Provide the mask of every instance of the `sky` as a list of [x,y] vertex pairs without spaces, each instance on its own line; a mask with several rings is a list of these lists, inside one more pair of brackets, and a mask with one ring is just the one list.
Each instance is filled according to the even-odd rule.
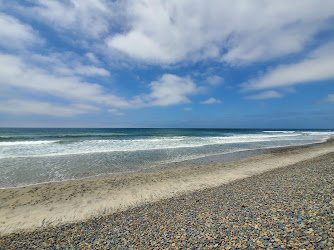
[[0,0],[0,127],[117,127],[266,128],[334,128],[334,0],[277,1],[261,0],[165,0],[125,0],[119,1],[93,0]]

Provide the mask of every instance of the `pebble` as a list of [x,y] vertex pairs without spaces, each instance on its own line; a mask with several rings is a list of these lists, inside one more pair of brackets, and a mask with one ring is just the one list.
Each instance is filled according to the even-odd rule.
[[259,175],[236,181],[214,188],[210,188],[138,207],[109,215],[71,224],[45,227],[31,231],[23,231],[0,237],[0,249],[38,249],[42,248],[63,249],[131,249],[135,248],[146,249],[199,249],[203,248],[224,249],[260,248],[267,249],[282,249],[286,248],[299,249],[333,249],[334,239],[334,153],[323,156],[287,167],[274,170]]

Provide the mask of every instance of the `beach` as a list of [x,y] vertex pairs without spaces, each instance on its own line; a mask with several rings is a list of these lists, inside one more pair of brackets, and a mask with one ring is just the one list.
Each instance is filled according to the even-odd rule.
[[[126,175],[35,185],[26,187],[5,189],[0,190],[1,205],[0,210],[0,219],[1,245],[14,244],[55,244],[61,238],[64,245],[74,246],[80,243],[84,246],[103,244],[103,238],[106,244],[112,246],[136,246],[137,243],[146,248],[151,246],[174,247],[178,244],[193,244],[195,241],[203,246],[221,246],[226,238],[229,243],[245,242],[241,239],[263,238],[264,229],[267,234],[272,235],[283,226],[288,228],[284,235],[275,235],[279,238],[273,244],[281,243],[284,237],[291,237],[299,244],[301,235],[311,244],[332,244],[333,237],[333,190],[334,142],[331,140],[325,143],[310,146],[275,149],[263,154],[240,159],[235,161],[194,166],[163,169]],[[306,217],[312,221],[317,213],[321,213],[320,222],[315,222],[314,226],[302,218]],[[191,234],[193,241],[186,240],[187,232],[202,230],[203,234]],[[236,233],[244,227],[246,234]],[[299,233],[295,238],[288,234],[289,230],[294,235]],[[313,243],[306,237],[311,236],[315,239]],[[316,241],[323,236],[326,242]],[[149,240],[150,235],[152,231],[152,246]],[[223,237],[229,226],[231,230]],[[262,246],[265,241],[255,243]],[[305,223],[299,228],[298,223]],[[218,231],[218,226],[225,229]],[[315,233],[320,230],[323,234]]]

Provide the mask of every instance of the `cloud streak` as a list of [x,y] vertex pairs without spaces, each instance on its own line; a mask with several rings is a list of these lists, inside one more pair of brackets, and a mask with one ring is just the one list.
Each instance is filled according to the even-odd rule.
[[213,98],[214,97],[212,97],[207,100],[200,103],[202,104],[220,104],[223,102],[221,100]]
[[327,97],[322,100],[322,101],[327,102],[334,102],[334,94],[329,94]]
[[112,4],[108,3],[108,1],[100,0],[74,0],[68,1],[46,0],[38,0],[33,2],[32,7],[24,7],[22,6],[18,7],[22,14],[46,23],[61,33],[65,32],[78,33],[82,36],[91,39],[98,39],[108,32],[109,26],[110,26],[109,21],[113,15]]
[[119,111],[120,110],[114,109],[108,109],[108,112],[112,113],[113,115],[120,116],[124,116],[125,114],[124,113]]
[[29,46],[36,44],[42,43],[43,41],[38,35],[32,28],[30,25],[24,24],[17,19],[11,16],[1,13],[0,14],[0,46],[11,49],[22,49]]
[[254,100],[270,99],[275,98],[279,98],[283,97],[283,95],[275,91],[266,91],[258,94],[247,96],[246,95],[245,99]]
[[262,76],[258,78],[253,79],[248,82],[241,84],[241,87],[245,90],[256,90],[273,88],[290,87],[295,85],[308,83],[310,82],[326,80],[334,78],[334,72],[333,68],[334,62],[334,42],[326,45],[319,48],[310,54],[306,59],[299,62],[291,64],[281,65],[267,72]]
[[216,75],[212,75],[212,76],[207,77],[206,81],[211,85],[213,86],[217,86],[223,83],[224,79],[220,76]]
[[32,100],[22,100],[12,99],[14,100],[9,100],[5,102],[0,100],[0,112],[3,112],[15,114],[27,114],[51,116],[62,117],[68,117],[87,113],[94,112],[98,111],[98,108],[90,105],[79,104],[63,105],[56,104],[48,102],[44,102]]
[[23,59],[17,56],[2,54],[0,52],[0,83],[3,89],[8,90],[15,88],[21,89],[26,92],[32,91],[35,93],[39,93],[71,101],[82,101],[119,107],[128,107],[129,105],[126,101],[112,94],[107,93],[103,86],[95,83],[91,83],[84,81],[80,78],[75,76],[59,76],[38,67],[25,63]]

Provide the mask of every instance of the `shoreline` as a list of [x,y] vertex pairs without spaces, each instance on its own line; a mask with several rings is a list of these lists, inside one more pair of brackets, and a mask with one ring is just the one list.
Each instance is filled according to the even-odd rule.
[[[300,145],[280,146],[249,149],[245,149],[240,151],[236,151],[220,153],[216,153],[208,155],[197,157],[190,159],[178,161],[166,162],[144,168],[139,170],[135,170],[124,172],[120,172],[109,174],[101,174],[96,176],[92,176],[84,177],[76,179],[69,179],[46,182],[27,184],[29,185],[3,187],[0,187],[0,191],[3,190],[19,188],[24,188],[32,186],[47,185],[47,184],[68,182],[77,181],[82,181],[114,177],[125,176],[141,173],[146,173],[175,168],[191,166],[200,166],[214,163],[219,164],[227,162],[235,161],[257,155],[259,155],[277,151],[283,149],[293,149],[315,147],[315,146],[323,144],[327,142],[334,141],[334,137],[332,138],[328,138],[322,141],[317,142],[313,142]],[[215,158],[217,160],[211,160]]]
[[[102,174],[95,176],[91,176],[75,179],[68,179],[57,181],[44,182],[18,186],[0,187],[0,190],[15,189],[24,188],[34,186],[45,185],[50,184],[76,181],[83,181],[101,179],[114,177],[127,176],[142,173],[147,173],[164,170],[182,167],[190,166],[196,166],[210,164],[214,161],[210,160],[213,158],[219,157],[217,164],[227,162],[235,161],[240,159],[249,157],[255,155],[265,154],[267,152],[278,149],[282,148],[297,147],[301,147],[319,144],[325,143],[323,142],[319,142],[297,146],[281,146],[273,148],[272,147],[260,149],[249,149],[241,151],[230,152],[224,153],[219,153],[205,156],[201,156],[197,158],[184,160],[173,162],[167,162],[137,170],[108,174]],[[234,155],[238,155],[238,154],[242,155],[234,157]],[[207,162],[209,163],[202,163]]]
[[243,158],[233,161],[193,166],[184,166],[176,168],[157,169],[126,175],[115,176],[58,182],[5,189],[0,189],[0,234],[4,235],[21,230],[29,230],[43,226],[63,224],[81,221],[94,217],[121,211],[148,203],[211,187],[216,187],[234,180],[260,174],[273,169],[287,166],[323,155],[334,152],[334,140],[330,138],[327,142],[307,145],[270,149],[265,153]]

